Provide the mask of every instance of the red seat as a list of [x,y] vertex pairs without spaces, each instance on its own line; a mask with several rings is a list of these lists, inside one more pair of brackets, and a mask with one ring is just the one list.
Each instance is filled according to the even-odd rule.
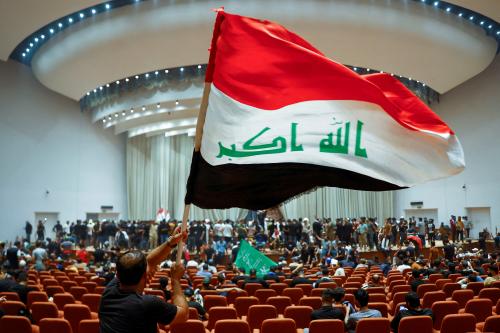
[[335,289],[337,287],[337,283],[335,282],[322,282],[320,283],[319,283],[318,287],[321,288],[326,288]]
[[382,317],[388,318],[388,307],[386,303],[382,302],[371,302],[369,303],[368,304],[368,308],[377,310],[380,312],[381,312]]
[[296,287],[294,288],[298,288],[302,289],[303,293],[303,295],[309,296],[310,295],[313,288],[312,284],[298,284],[294,286]]
[[422,303],[422,307],[425,308],[431,308],[432,304],[439,301],[446,301],[446,296],[444,292],[442,291],[434,291],[432,292],[428,292],[423,296]]
[[39,324],[40,321],[45,318],[59,318],[61,317],[57,307],[54,303],[50,302],[34,302],[31,308],[31,312],[32,318],[35,324]]
[[40,333],[73,333],[71,327],[70,323],[66,319],[60,318],[45,318],[40,320],[39,327]]
[[313,297],[322,297],[323,292],[328,288],[314,288],[311,292],[310,296]]
[[464,313],[469,313],[475,315],[476,323],[483,322],[487,319],[486,318],[492,315],[492,310],[493,304],[490,299],[472,299],[467,302],[465,306]]
[[9,301],[16,301],[20,302],[21,301],[19,295],[15,292],[0,292],[0,297],[4,297]]
[[262,324],[264,320],[268,319],[277,318],[278,314],[276,308],[271,305],[252,305],[248,310],[247,322],[248,322],[251,330],[256,329],[260,329]]
[[62,284],[61,284],[64,289],[65,292],[69,292],[71,287],[76,287],[78,286],[77,282],[73,281],[62,281]]
[[249,325],[246,321],[235,319],[227,319],[223,320],[220,320],[216,322],[215,326],[214,333],[250,333],[250,329]]
[[272,297],[268,298],[266,303],[275,307],[278,313],[279,314],[283,314],[286,307],[291,306],[292,304],[290,297],[284,296],[275,296],[277,297]]
[[199,314],[196,308],[189,307],[189,319],[193,319],[198,320],[200,319]]
[[411,316],[407,317],[403,317],[399,324],[398,332],[407,333],[433,333],[433,319],[429,316]]
[[484,287],[484,283],[482,282],[469,282],[467,285],[466,289],[468,289],[473,290],[474,294],[475,295],[477,296]]
[[28,308],[31,308],[31,305],[35,302],[49,302],[47,294],[45,292],[37,291],[29,291],[27,297]]
[[245,291],[247,291],[249,296],[254,296],[256,290],[261,289],[264,287],[259,283],[247,283],[244,288]]
[[52,297],[56,294],[60,293],[64,293],[65,292],[62,286],[47,286],[49,287],[45,288],[45,292],[47,293],[48,297]]
[[443,318],[447,315],[450,314],[458,314],[459,308],[459,304],[455,301],[439,301],[431,305],[433,306],[431,308],[434,318],[434,326],[433,324],[434,329],[439,330],[441,326]]
[[92,319],[90,310],[87,305],[77,304],[66,304],[63,309],[64,313],[64,318],[68,320],[72,328],[73,332],[78,332],[78,326],[81,320],[88,319]]
[[385,288],[383,287],[370,287],[365,290],[371,295],[372,294],[385,294]]
[[248,297],[248,293],[246,291],[242,290],[232,289],[234,290],[231,290],[227,293],[226,300],[228,304],[234,304],[236,299],[240,297]]
[[447,283],[452,283],[454,282],[450,279],[440,279],[435,282],[436,286],[439,290],[443,290],[444,285]]
[[304,297],[300,299],[299,304],[299,305],[304,306],[309,306],[314,309],[318,309],[321,307],[322,303],[322,298],[320,297]]
[[250,306],[259,304],[259,300],[255,297],[253,296],[249,296],[247,297],[240,297],[235,300],[234,306],[237,312],[238,317],[247,316],[248,310]]
[[473,299],[474,295],[474,291],[465,289],[463,290],[457,290],[453,291],[451,299],[455,301],[459,304],[460,308],[464,308],[466,304],[469,300]]
[[500,289],[498,288],[483,288],[479,293],[478,298],[486,298],[490,299],[493,303],[494,304],[496,304],[500,298]]
[[257,291],[256,289],[254,296],[258,298],[260,304],[266,304],[266,302],[269,297],[273,297],[277,296],[277,292],[275,290],[271,289],[258,289]]
[[78,333],[100,333],[99,320],[100,319],[85,319],[80,321]]
[[65,305],[70,304],[76,304],[76,302],[73,296],[74,295],[72,295],[68,293],[58,293],[53,296],[53,301],[57,306],[60,311],[62,311],[63,310]]
[[262,333],[274,333],[278,332],[283,333],[296,333],[297,331],[295,323],[292,319],[285,318],[283,319],[267,319],[262,323],[261,332]]
[[15,316],[19,315],[20,310],[25,309],[27,309],[26,308],[25,304],[19,301],[6,301],[2,303],[0,303],[0,307],[4,310],[5,315]]
[[294,320],[297,328],[301,328],[302,329],[308,327],[309,327],[309,325],[313,308],[308,306],[290,306],[285,309],[284,314],[284,318],[289,318]]
[[[429,283],[435,284],[437,280],[442,279],[445,277],[441,274],[430,274],[428,279],[429,281]],[[438,288],[439,290],[439,287]]]
[[76,301],[81,301],[82,296],[87,293],[88,293],[88,290],[84,287],[76,286],[78,287],[70,287],[70,292],[74,297]]
[[214,329],[215,325],[215,324],[218,320],[227,319],[237,319],[237,314],[235,309],[230,307],[224,306],[226,307],[218,307],[216,306],[211,308],[208,312],[208,322],[206,327],[209,331],[210,330]]
[[484,324],[482,331],[485,332],[500,332],[500,315],[495,315],[497,316],[491,316],[487,318]]
[[276,291],[277,293],[277,295],[281,295],[282,291],[287,288],[288,288],[288,285],[284,283],[275,283],[271,285],[270,284],[270,289],[272,289]]
[[23,316],[17,316],[5,315],[0,318],[0,332],[4,332],[9,333],[13,332],[18,333],[36,333],[39,331],[38,326],[32,326],[28,318]]
[[83,282],[82,285],[82,287],[85,287],[88,291],[90,293],[94,293],[96,286],[97,288],[97,283],[95,282]]
[[178,323],[170,325],[170,332],[173,333],[187,333],[185,332],[194,333],[206,333],[205,327],[201,321],[199,320],[192,320],[190,319],[185,322],[181,323]]
[[101,294],[92,294],[88,293],[90,294],[84,294],[81,299],[82,303],[83,304],[88,306],[91,311],[92,312],[96,312],[97,314],[99,307],[101,298]]
[[[390,333],[390,323],[389,319],[385,318],[365,318],[358,321],[356,327],[356,333]],[[404,331],[400,333],[405,333]]]
[[425,293],[435,291],[437,291],[437,288],[435,284],[422,284],[417,287],[417,295],[418,295],[420,299],[422,299]]
[[369,302],[386,302],[386,295],[384,294],[379,294],[373,293],[375,294],[369,294]]
[[213,307],[227,307],[227,302],[225,297],[224,296],[214,295],[206,295],[204,298],[204,307],[206,311],[208,311]]
[[470,314],[450,314],[445,316],[442,322],[441,327],[439,333],[459,333],[476,332],[475,322],[476,323],[474,315]]
[[446,293],[447,298],[451,298],[453,294],[453,292],[457,290],[461,290],[461,285],[457,283],[445,283],[443,286],[442,291]]
[[344,331],[344,325],[343,321],[336,319],[326,319],[322,320],[314,320],[310,322],[309,329],[309,333],[343,333]]
[[292,304],[296,305],[299,303],[300,297],[301,299],[304,295],[304,293],[302,289],[300,288],[287,288],[283,290],[282,295],[283,296],[290,297]]

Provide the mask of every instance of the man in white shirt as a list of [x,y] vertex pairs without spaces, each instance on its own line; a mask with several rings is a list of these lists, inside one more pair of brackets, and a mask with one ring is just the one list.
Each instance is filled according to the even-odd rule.
[[411,266],[408,265],[408,261],[406,259],[404,262],[397,267],[397,270],[401,272],[402,274],[405,269],[411,269]]
[[228,243],[232,241],[233,232],[233,228],[231,225],[229,221],[226,221],[223,227],[223,235],[225,239],[226,243]]
[[224,237],[223,234],[224,225],[220,222],[222,221],[217,221],[214,225],[214,232],[216,240],[217,241],[220,239]]
[[345,271],[343,267],[343,265],[341,261],[339,261],[338,264],[338,266],[334,274],[334,276],[345,276]]

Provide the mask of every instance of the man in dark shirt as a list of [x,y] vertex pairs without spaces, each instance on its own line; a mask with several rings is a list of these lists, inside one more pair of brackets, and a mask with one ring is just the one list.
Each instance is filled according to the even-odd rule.
[[189,288],[184,289],[184,294],[186,298],[189,308],[194,308],[198,311],[199,320],[207,320],[208,318],[208,314],[207,314],[205,309],[201,304],[197,302],[195,298],[193,289]]
[[453,261],[455,254],[455,249],[454,245],[450,243],[448,239],[444,239],[443,242],[444,245],[443,250],[446,260]]
[[245,279],[245,283],[243,285],[243,289],[247,283],[258,283],[262,285],[264,289],[265,288],[268,288],[269,286],[267,282],[260,278],[257,278],[256,271],[255,269],[251,269],[249,273],[249,277]]
[[299,270],[299,271],[295,277],[292,280],[290,284],[290,288],[291,286],[292,288],[299,284],[313,284],[313,281],[312,281],[305,277],[304,272],[303,270]]
[[433,314],[431,309],[423,308],[420,305],[420,300],[418,296],[415,292],[409,292],[405,297],[406,304],[406,308],[401,308],[399,312],[393,319],[391,323],[391,327],[394,333],[398,333],[399,324],[402,318],[410,316],[430,316],[433,320]]
[[425,284],[425,282],[423,279],[423,277],[421,271],[419,270],[414,269],[413,271],[412,269],[412,274],[413,280],[410,285],[411,285],[411,289],[413,292],[417,292],[417,289],[419,285]]
[[153,275],[158,265],[169,256],[173,247],[182,239],[186,239],[188,235],[177,230],[172,237],[149,253],[147,259],[141,251],[130,251],[120,256],[117,262],[117,277],[110,282],[103,293],[99,309],[100,333],[157,333],[157,323],[166,324],[185,322],[188,318],[188,306],[181,289],[180,280],[184,273],[184,267],[179,264],[174,264],[171,269],[172,291],[172,304],[167,303],[158,297],[150,295],[141,295],[146,284],[147,276]]
[[322,304],[320,308],[312,311],[311,316],[311,320],[326,319],[339,319],[343,321],[345,316],[341,308],[337,307],[333,307],[332,305],[334,298],[334,293],[333,289],[328,288],[323,291],[322,296]]

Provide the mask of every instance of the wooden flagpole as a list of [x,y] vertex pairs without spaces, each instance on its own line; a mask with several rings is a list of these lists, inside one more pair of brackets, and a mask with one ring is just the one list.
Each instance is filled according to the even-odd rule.
[[[200,152],[203,132],[203,127],[205,122],[206,114],[208,106],[208,99],[210,92],[211,82],[205,82],[200,107],[199,113],[197,121],[194,148],[196,152]],[[187,204],[184,208],[183,218],[181,228],[181,232],[184,233],[187,229],[187,221],[189,217],[190,208],[191,204]],[[179,265],[181,262],[184,249],[184,243],[182,240],[178,243],[177,250],[177,256],[176,261]]]

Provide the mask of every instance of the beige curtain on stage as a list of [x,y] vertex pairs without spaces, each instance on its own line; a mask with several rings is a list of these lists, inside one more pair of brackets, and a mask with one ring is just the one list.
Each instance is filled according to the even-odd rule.
[[[194,138],[186,135],[180,135],[168,137],[159,135],[154,137],[139,136],[128,139],[126,162],[128,210],[129,219],[149,220],[154,219],[159,208],[168,209],[172,218],[181,219],[183,213],[186,184],[190,168]],[[321,188],[310,193],[303,195],[284,204],[281,208],[285,218],[307,217],[311,220],[315,217],[376,217],[380,220],[393,215],[393,192],[366,192],[332,188]],[[236,208],[224,210],[206,210],[191,206],[190,219],[203,219],[208,218],[212,220],[225,219],[237,220],[243,218],[247,215],[247,210]]]

